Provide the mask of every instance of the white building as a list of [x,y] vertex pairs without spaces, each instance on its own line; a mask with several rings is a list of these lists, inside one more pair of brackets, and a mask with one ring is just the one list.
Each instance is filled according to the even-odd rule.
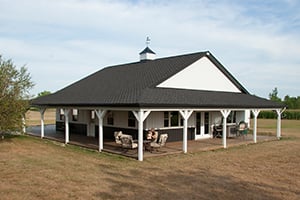
[[[187,140],[195,140],[213,137],[213,127],[219,125],[223,126],[223,144],[226,149],[226,135],[231,134],[233,130],[230,125],[235,125],[241,121],[250,122],[250,113],[254,113],[254,142],[256,142],[256,118],[260,110],[275,110],[278,114],[278,125],[277,136],[280,137],[280,116],[283,105],[250,94],[225,68],[209,51],[156,59],[155,54],[148,46],[140,54],[141,61],[115,66],[107,67],[51,95],[37,98],[32,101],[33,105],[41,108],[42,123],[43,127],[43,115],[46,108],[57,108],[56,129],[65,131],[67,144],[69,140],[69,132],[82,134],[93,137],[99,137],[99,152],[103,147],[103,138],[113,139],[113,132],[119,129],[139,140],[138,159],[143,161],[143,140],[146,130],[154,128],[159,132],[167,132],[169,136],[168,141],[183,140],[183,151],[187,153]],[[43,128],[41,135],[43,138]]]

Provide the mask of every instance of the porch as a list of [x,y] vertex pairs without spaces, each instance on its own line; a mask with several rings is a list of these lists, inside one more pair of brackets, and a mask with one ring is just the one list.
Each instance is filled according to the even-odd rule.
[[[192,140],[187,140],[187,147],[189,153],[215,150],[224,148],[222,142],[222,138],[210,138],[212,139]],[[162,147],[156,151],[151,151],[143,150],[144,158],[174,154],[178,154],[183,152],[182,147],[184,142],[180,141],[175,142],[167,142],[166,146]],[[78,134],[70,133],[70,139],[69,144],[75,145],[91,149],[98,150],[99,148],[99,142],[98,138],[90,137]],[[138,158],[138,150],[136,149],[125,151],[122,147],[111,140],[104,140],[103,145],[103,151],[115,154],[122,155],[127,157]],[[60,131],[55,131],[55,125],[46,125],[44,132],[44,138],[56,141],[63,143],[65,142],[65,133]],[[233,137],[227,138],[227,147],[231,147],[249,144],[253,143],[253,134],[248,134],[247,136],[243,136]],[[35,126],[27,128],[27,134],[33,136],[40,137],[41,130],[41,126]],[[275,136],[257,135],[257,142],[276,140],[278,139]]]

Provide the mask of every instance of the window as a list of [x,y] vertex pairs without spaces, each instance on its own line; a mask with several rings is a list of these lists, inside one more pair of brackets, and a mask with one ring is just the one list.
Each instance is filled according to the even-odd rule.
[[110,125],[114,125],[114,123],[113,112],[111,111],[110,110],[107,114],[107,124]]
[[236,123],[236,111],[231,111],[227,118],[227,123]]
[[73,109],[72,112],[72,120],[74,121],[78,121],[78,111],[79,113],[78,109]]
[[130,111],[128,113],[128,127],[135,127],[136,121],[134,114]]
[[169,127],[169,112],[164,112],[164,127]]
[[183,120],[180,115],[178,111],[172,111],[170,112],[164,112],[164,127],[175,127],[182,126],[183,124]]
[[64,111],[63,109],[60,109],[59,114],[60,114],[59,118],[62,122],[63,121],[65,120]]
[[172,111],[174,112],[170,112],[171,126],[171,127],[175,126],[179,126],[179,115],[178,111]]

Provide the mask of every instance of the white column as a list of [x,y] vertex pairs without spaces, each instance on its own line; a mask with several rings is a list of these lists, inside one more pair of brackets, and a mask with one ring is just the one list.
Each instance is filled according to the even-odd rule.
[[222,143],[224,148],[227,148],[226,133],[227,135],[226,131],[227,133],[227,118],[231,111],[232,110],[222,110],[220,111],[223,117],[223,123],[222,138]]
[[26,127],[25,114],[24,115],[22,118],[22,134],[25,134],[26,132]]
[[193,112],[193,110],[181,110],[179,111],[184,120],[183,135],[183,152],[186,153],[187,153],[187,140],[188,124],[188,120],[191,115]]
[[276,110],[277,116],[277,130],[276,135],[279,140],[281,137],[281,114],[285,111],[285,107],[284,109],[280,110],[282,109],[278,109]]
[[41,108],[40,110],[41,120],[41,138],[44,138],[44,114],[46,110],[45,108]]
[[65,123],[65,144],[68,144],[69,142],[69,115],[70,109],[64,109]]
[[132,111],[136,118],[138,122],[138,159],[139,161],[143,161],[143,123],[144,121],[150,113],[152,111],[147,111],[139,110],[138,112],[134,111]]
[[95,110],[95,112],[98,118],[99,122],[99,127],[98,125],[99,131],[99,151],[100,153],[103,149],[103,119],[107,111],[105,110]]
[[253,110],[252,111],[252,112],[254,116],[253,132],[253,139],[254,143],[257,143],[257,118],[260,111],[261,110],[255,109]]

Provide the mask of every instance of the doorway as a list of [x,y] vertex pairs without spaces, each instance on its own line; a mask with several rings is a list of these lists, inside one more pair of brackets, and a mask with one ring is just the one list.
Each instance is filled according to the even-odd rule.
[[196,141],[198,139],[210,138],[210,113],[208,112],[196,112],[196,128],[195,137]]

